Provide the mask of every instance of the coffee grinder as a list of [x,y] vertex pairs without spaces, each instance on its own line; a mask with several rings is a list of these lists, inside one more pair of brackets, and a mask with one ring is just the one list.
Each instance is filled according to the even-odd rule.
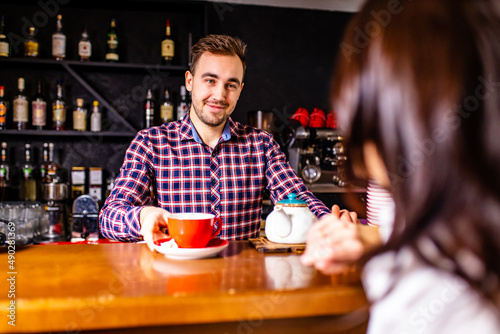
[[40,222],[40,232],[38,240],[35,242],[42,243],[68,241],[69,231],[69,227],[67,213],[68,187],[67,183],[42,183],[42,201],[43,211],[42,218]]

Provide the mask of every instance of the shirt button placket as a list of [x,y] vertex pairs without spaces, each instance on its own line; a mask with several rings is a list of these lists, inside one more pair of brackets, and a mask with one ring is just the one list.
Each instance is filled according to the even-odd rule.
[[214,150],[211,157],[211,166],[210,164],[211,172],[211,210],[214,215],[220,216],[220,182],[219,184],[220,176],[219,160],[217,157]]

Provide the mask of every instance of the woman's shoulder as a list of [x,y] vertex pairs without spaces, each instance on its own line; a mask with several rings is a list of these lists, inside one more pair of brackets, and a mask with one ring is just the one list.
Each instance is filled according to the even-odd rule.
[[480,333],[500,333],[500,319],[495,308],[486,301],[461,278],[452,274],[423,263],[411,249],[404,249],[396,253],[388,253],[377,256],[368,262],[363,271],[363,283],[368,298],[372,303],[370,314],[369,332],[380,333],[408,334],[413,333],[469,333],[474,331]]

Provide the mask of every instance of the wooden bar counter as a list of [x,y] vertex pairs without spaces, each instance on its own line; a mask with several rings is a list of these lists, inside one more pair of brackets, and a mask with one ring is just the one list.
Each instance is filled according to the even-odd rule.
[[[1,258],[4,276],[0,284],[0,332],[5,333],[99,333],[249,333],[365,333],[368,315],[365,296],[359,280],[359,273],[354,270],[337,275],[325,276],[312,268],[301,266],[298,253],[265,254],[257,252],[248,241],[232,241],[217,257],[194,260],[172,260],[156,252],[151,252],[144,243],[69,244],[63,245],[35,245],[16,248],[14,266],[10,267],[7,249],[2,249]],[[9,324],[11,314],[15,314],[15,326]],[[14,299],[16,307],[14,311],[8,309]],[[13,291],[15,298],[9,297],[9,291]]]

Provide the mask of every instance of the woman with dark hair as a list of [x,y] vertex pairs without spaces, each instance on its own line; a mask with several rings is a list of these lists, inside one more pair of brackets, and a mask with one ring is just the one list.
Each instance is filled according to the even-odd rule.
[[374,228],[342,222],[334,215],[325,216],[310,231],[303,263],[315,266],[322,271],[331,272],[360,259],[363,264],[363,284],[371,303],[369,333],[500,333],[500,139],[500,4],[494,0],[420,0],[416,1],[368,0],[346,30],[334,76],[332,100],[340,126],[346,138],[352,172],[357,177],[376,182],[391,193],[395,206],[392,231],[386,241],[374,234]]

